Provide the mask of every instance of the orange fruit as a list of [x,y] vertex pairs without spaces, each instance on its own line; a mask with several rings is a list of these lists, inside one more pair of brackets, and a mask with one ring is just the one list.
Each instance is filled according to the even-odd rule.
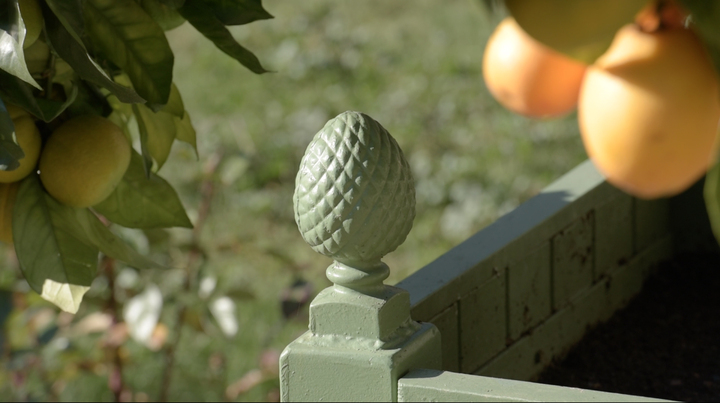
[[90,115],[76,117],[62,124],[52,133],[44,147],[39,162],[40,178],[47,192],[60,202],[68,206],[81,208],[92,206],[102,201],[110,195],[121,180],[129,165],[131,156],[131,147],[121,128],[107,119],[99,116]]
[[489,90],[496,100],[511,111],[531,117],[556,117],[569,113],[576,107],[581,83],[587,66],[565,56],[536,41],[521,29],[514,19],[508,17],[500,23],[488,41],[484,54],[483,65],[483,77]]
[[690,29],[672,29],[646,33],[634,25],[627,25],[619,31],[611,47],[587,72],[582,86],[578,109],[579,126],[587,153],[609,182],[630,194],[647,199],[673,195],[685,190],[704,174],[714,159],[713,147],[720,119],[720,94],[716,73],[702,44]]

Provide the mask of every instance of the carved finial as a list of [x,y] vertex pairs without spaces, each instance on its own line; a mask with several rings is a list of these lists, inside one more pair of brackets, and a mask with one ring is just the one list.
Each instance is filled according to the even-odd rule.
[[295,218],[302,236],[314,250],[336,260],[327,270],[328,278],[336,284],[355,289],[380,286],[389,273],[387,267],[379,259],[397,248],[405,239],[411,228],[415,213],[415,190],[409,165],[396,141],[380,124],[365,114],[347,111],[332,119],[316,134],[303,157],[297,177],[294,198]]

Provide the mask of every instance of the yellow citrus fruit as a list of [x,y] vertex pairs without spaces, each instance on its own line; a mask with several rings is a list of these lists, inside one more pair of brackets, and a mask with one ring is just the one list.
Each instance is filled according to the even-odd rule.
[[512,18],[508,17],[500,23],[488,41],[483,57],[483,77],[490,92],[503,106],[517,113],[533,117],[558,117],[571,111],[576,107],[580,88],[586,66],[559,53],[536,41],[521,29]]
[[43,19],[41,9],[38,0],[19,0],[20,12],[26,28],[26,33],[23,48],[27,48],[33,44],[39,38],[43,25]]
[[122,178],[129,165],[131,154],[131,146],[120,128],[109,120],[98,116],[80,116],[63,123],[50,136],[42,152],[39,164],[40,178],[48,193],[63,204],[74,207],[89,207],[102,201],[110,195]]
[[0,183],[9,183],[18,181],[22,179],[32,172],[36,167],[41,148],[42,140],[38,129],[33,120],[28,115],[22,115],[12,120],[15,127],[15,133],[17,141],[25,156],[19,160],[19,167],[11,171],[0,171]]
[[26,116],[30,117],[30,113],[21,108],[17,106],[7,103],[5,103],[6,108],[9,114],[11,119],[14,120],[22,116]]
[[609,50],[587,72],[581,91],[578,116],[581,134],[588,155],[610,183],[631,194],[648,199],[673,195],[685,190],[705,173],[714,157],[713,147],[720,119],[720,97],[718,80],[710,60],[701,43],[693,32],[687,29],[672,29],[646,33],[633,24],[620,29]]
[[13,183],[4,183],[0,184],[0,241],[10,244],[13,244],[12,231],[12,214],[19,187],[19,182]]

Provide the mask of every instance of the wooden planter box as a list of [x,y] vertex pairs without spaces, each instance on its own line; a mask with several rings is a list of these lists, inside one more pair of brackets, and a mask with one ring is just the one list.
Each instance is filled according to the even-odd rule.
[[609,318],[641,290],[644,281],[658,263],[678,253],[718,249],[707,222],[700,183],[673,199],[646,201],[628,196],[605,182],[590,162],[586,161],[549,186],[541,193],[401,282],[397,286],[410,291],[413,319],[435,323],[442,333],[443,370],[518,380],[532,380],[555,358],[562,355],[582,338],[588,328]]
[[[661,262],[686,251],[717,250],[717,245],[710,231],[699,184],[675,198],[650,201],[636,199],[610,186],[588,160],[549,186],[541,193],[396,285],[409,293],[412,320],[433,323],[440,332],[441,365],[410,364],[396,371],[392,360],[387,361],[392,385],[388,400],[408,401],[421,400],[487,401],[510,400],[537,401],[637,401],[645,398],[531,383],[556,358],[562,356],[585,335],[589,328],[608,319],[640,291],[645,280]],[[374,388],[353,362],[368,361],[373,366],[372,349],[361,354],[362,358],[337,359],[331,354],[315,362],[308,349],[301,351],[302,360],[293,361],[293,354],[299,350],[291,344],[281,358],[283,400],[326,399],[367,400],[365,393],[342,390],[362,391]],[[334,378],[326,383],[317,381],[301,393],[302,377],[312,375],[314,365],[325,368],[328,364],[353,375],[335,376],[335,369],[325,372]],[[399,351],[401,355],[427,354],[427,347],[417,350]],[[334,348],[333,342],[323,347],[321,355]],[[309,331],[301,345],[314,337]],[[302,374],[293,372],[301,361]],[[388,350],[380,347],[377,354],[386,354]]]

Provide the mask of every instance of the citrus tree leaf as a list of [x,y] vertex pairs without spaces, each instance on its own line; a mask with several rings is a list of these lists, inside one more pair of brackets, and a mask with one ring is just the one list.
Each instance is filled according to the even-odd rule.
[[[82,43],[82,38],[85,32],[82,8],[82,0],[45,0],[46,3],[68,32],[78,43]],[[47,16],[45,16],[45,12],[43,12],[45,21],[47,21]]]
[[275,18],[263,8],[261,0],[206,0],[205,3],[207,7],[211,8],[216,17],[225,25],[242,25],[255,21]]
[[121,101],[125,103],[142,103],[146,101],[136,93],[134,89],[123,86],[112,80],[102,69],[88,54],[83,44],[75,39],[60,21],[47,7],[43,7],[43,12],[46,30],[50,46],[62,59],[66,61],[79,76],[84,79],[99,86],[107,89],[116,96]]
[[124,71],[129,77],[136,92],[146,100],[151,108],[157,109],[168,102],[172,81],[172,71],[174,60],[172,51],[162,29],[134,0],[86,0],[84,8],[85,26],[95,48],[105,57]]
[[132,107],[133,113],[136,119],[137,126],[139,133],[143,166],[146,177],[149,178],[152,172],[152,156],[149,150],[148,145],[148,131],[145,125],[145,121],[140,117],[141,115],[139,106],[137,104],[133,104]]
[[0,14],[0,47],[0,69],[14,76],[19,78],[37,88],[42,89],[38,83],[33,79],[29,71],[24,58],[23,45],[26,31],[24,23],[20,14],[18,2],[14,0],[0,6],[4,9]]
[[140,127],[144,128],[145,135],[140,137],[145,139],[146,145],[148,152],[156,162],[159,170],[164,164],[169,156],[176,133],[176,128],[174,120],[175,116],[169,113],[161,111],[156,113],[142,105],[138,104],[136,118],[143,123]]
[[207,8],[204,2],[200,0],[186,0],[183,6],[177,10],[185,18],[202,34],[209,39],[222,51],[238,61],[244,66],[255,73],[260,74],[267,72],[262,66],[256,56],[251,52],[236,42],[232,35],[222,22],[211,10]]
[[143,9],[153,18],[164,31],[171,30],[183,24],[185,20],[177,11],[178,6],[168,5],[159,0],[138,0]]
[[177,140],[184,142],[191,145],[195,151],[197,157],[196,133],[193,126],[188,113],[186,112],[181,119],[176,117],[174,118],[174,122],[176,126],[176,136]]
[[535,39],[556,50],[578,60],[590,64],[606,51],[612,42],[617,31],[623,26],[634,21],[636,14],[647,4],[647,0],[611,0],[595,1],[537,0],[506,0],[505,4],[512,15],[520,26]]
[[182,118],[185,112],[185,108],[179,91],[173,82],[171,88],[170,95],[167,103],[162,109],[163,112],[166,112],[178,117]]
[[84,232],[75,219],[78,210],[61,205],[44,192],[36,174],[31,174],[21,183],[13,212],[12,229],[15,248],[21,269],[30,286],[44,298],[69,312],[76,312],[84,294],[89,288],[96,274],[99,249],[84,236]]
[[680,2],[691,14],[692,18],[692,22],[696,28],[696,31],[703,41],[717,72],[720,76],[720,30],[717,29],[720,25],[720,4],[714,1],[694,0],[680,0]]
[[48,122],[54,119],[68,107],[74,100],[77,94],[77,87],[74,86],[71,93],[67,95],[67,99],[63,102],[42,98],[35,98],[33,94],[33,89],[29,84],[10,74],[0,70],[0,98],[15,105],[19,106],[43,121]]
[[15,170],[19,165],[19,160],[24,157],[24,153],[17,143],[14,133],[14,125],[5,105],[0,98],[0,170]]
[[704,196],[706,208],[714,235],[720,244],[720,163],[717,163],[707,172],[704,185]]
[[76,98],[76,101],[69,105],[66,112],[68,118],[84,115],[96,115],[105,117],[111,114],[113,110],[109,103],[107,98],[94,86],[82,80],[77,80],[76,84],[78,89],[78,94]]
[[130,165],[123,178],[113,193],[104,201],[93,207],[97,211],[111,221],[125,227],[142,229],[176,227],[192,228],[192,224],[189,219],[179,198],[170,184],[160,177],[152,173],[148,179],[145,175],[143,167],[142,157],[133,151]]
[[185,0],[157,0],[161,3],[169,7],[171,7],[175,9],[180,8],[184,4]]

